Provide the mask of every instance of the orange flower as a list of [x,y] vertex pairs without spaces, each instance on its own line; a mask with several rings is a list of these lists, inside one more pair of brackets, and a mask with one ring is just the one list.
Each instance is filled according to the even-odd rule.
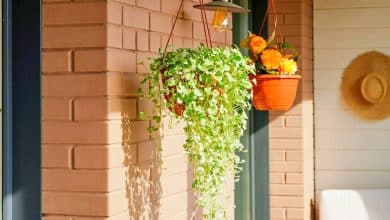
[[265,40],[262,37],[254,35],[255,36],[251,36],[249,42],[249,46],[252,52],[256,55],[260,53],[266,48],[267,44]]
[[282,55],[278,50],[274,49],[268,49],[264,51],[263,52],[261,55],[261,61],[266,70],[273,70],[278,69],[282,58]]

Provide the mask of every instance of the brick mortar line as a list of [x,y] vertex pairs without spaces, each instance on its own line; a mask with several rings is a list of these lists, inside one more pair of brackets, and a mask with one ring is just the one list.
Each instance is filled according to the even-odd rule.
[[135,5],[137,4],[136,3],[132,4],[129,4],[122,1],[112,0],[105,0],[109,3],[112,2],[120,4],[123,6],[132,6],[139,7]]
[[[66,218],[70,218],[70,220],[76,220],[74,219],[89,217],[89,218],[92,216],[88,216],[72,215],[55,214],[46,213],[48,214],[44,213],[43,212],[42,217],[47,218],[57,217]],[[120,214],[116,214],[115,216],[109,216],[111,217],[115,217],[128,214],[128,211],[130,210],[124,210],[126,211]],[[98,216],[96,216],[96,218],[101,218]],[[103,218],[105,218],[104,216]]]
[[42,190],[42,192],[54,193],[59,194],[74,194],[91,195],[98,195],[105,196],[109,195],[113,193],[122,192],[126,190],[123,190],[127,188],[123,187],[121,188],[110,191],[76,191],[62,191],[46,190]]
[[[64,76],[62,77],[71,76],[76,76],[74,77],[81,76],[107,76],[107,78],[110,78],[110,74],[109,73],[93,72],[64,72],[66,73],[58,72],[45,72],[44,71],[43,76],[48,76],[48,78],[57,76],[59,77]],[[120,75],[115,75],[120,77],[123,76],[129,76],[126,74],[140,74],[142,73],[128,72],[117,72],[118,74],[122,74]],[[108,96],[108,95],[109,94],[105,95]]]
[[87,3],[96,2],[107,2],[107,0],[84,0],[79,2],[75,2],[74,0],[69,1],[65,0],[55,2],[42,0],[42,5],[52,5],[69,4],[79,4],[89,2]]
[[75,72],[75,51],[73,50],[70,51],[70,56],[69,63],[71,66],[71,72]]
[[[119,28],[124,28],[135,31],[145,31],[149,33],[155,33],[163,35],[167,37],[168,37],[169,33],[164,32],[160,32],[149,29],[142,29],[129,26],[121,25],[112,23],[108,23],[108,25],[113,26]],[[178,37],[179,37],[183,39],[190,40],[194,40],[194,38],[193,37],[179,36],[175,34],[172,35]]]
[[143,76],[140,74],[146,74],[148,73],[144,73],[138,72],[140,73],[134,72],[127,72],[101,71],[94,71],[86,72],[88,71],[85,71],[81,72],[43,72],[41,73],[45,76],[89,76],[94,75],[92,76],[101,75],[105,75],[109,76],[109,75],[113,74],[117,76],[127,76],[124,74],[139,74],[139,76]]
[[80,168],[68,169],[50,168],[42,167],[42,170],[45,171],[67,171],[71,172],[86,171],[86,172],[91,171],[91,172],[95,171],[99,171],[106,172],[120,170],[127,168],[127,166],[119,166],[121,167],[104,168]]
[[80,23],[62,24],[45,24],[43,20],[42,23],[42,28],[55,28],[72,27],[107,27],[107,24],[109,23]]
[[[50,120],[52,119],[46,120],[42,120],[45,122],[61,123],[66,124],[107,124],[107,125],[111,123],[109,122],[117,122],[118,124],[125,118],[117,118],[119,119],[114,118],[116,119],[111,119],[93,120],[73,120],[75,121],[67,120]],[[147,121],[139,119],[140,118],[133,118],[135,119],[130,119],[130,123],[135,122],[150,122],[150,120]],[[140,140],[141,143],[146,142],[148,142],[149,139],[144,139],[146,140]]]
[[[42,96],[43,98],[50,99],[78,99],[76,100],[85,99],[83,98],[88,99],[105,98],[111,98],[128,99],[137,99],[141,98],[139,96],[131,95],[125,96],[127,95],[104,95],[100,96],[96,95],[97,96]],[[67,120],[62,120],[65,121],[69,121]],[[102,119],[103,121],[106,119]]]
[[54,51],[52,52],[59,51],[63,51],[67,50],[68,51],[75,50],[79,51],[78,50],[86,51],[91,50],[105,50],[108,48],[106,47],[61,47],[53,48],[49,48],[45,47],[47,48],[42,48],[42,51],[45,52],[49,52]]

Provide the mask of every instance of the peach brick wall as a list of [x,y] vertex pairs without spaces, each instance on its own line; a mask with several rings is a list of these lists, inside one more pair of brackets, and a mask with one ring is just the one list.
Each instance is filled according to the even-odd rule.
[[[191,173],[182,148],[185,137],[180,124],[172,129],[163,128],[161,143],[164,147],[161,156],[164,164],[159,164],[155,141],[160,143],[159,136],[150,136],[145,130],[150,122],[140,121],[137,117],[137,111],[150,109],[150,103],[146,100],[140,99],[134,94],[143,75],[147,70],[138,63],[156,55],[159,49],[165,42],[180,0],[43,0],[43,140],[43,160],[42,164],[43,180],[43,220],[85,220],[153,219],[190,219],[194,206],[194,200],[191,189]],[[191,8],[195,1],[185,0],[184,10],[178,22],[173,41],[173,47],[194,47],[204,40],[199,11]],[[231,44],[231,31],[220,33],[212,31],[212,37],[217,45]],[[228,209],[232,216],[233,209],[231,200]],[[229,184],[229,190],[233,189],[233,184]]]
[[[269,121],[269,126],[270,150],[269,154],[270,160],[270,186],[271,220],[310,220],[314,215],[311,211],[311,203],[314,198],[314,175],[313,110],[313,57],[312,46],[313,42],[312,27],[312,0],[275,0],[281,32],[287,42],[289,42],[295,46],[301,54],[300,71],[302,78],[297,96],[296,103],[292,109],[286,112],[270,112]],[[270,28],[273,24],[269,23]]]

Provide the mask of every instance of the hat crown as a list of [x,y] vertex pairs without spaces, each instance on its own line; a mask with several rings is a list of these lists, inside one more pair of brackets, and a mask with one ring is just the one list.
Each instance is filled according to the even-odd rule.
[[368,73],[363,79],[360,86],[361,92],[362,95],[365,100],[370,103],[375,104],[379,103],[383,101],[386,95],[387,91],[387,84],[385,79],[381,73],[374,72],[372,73]]

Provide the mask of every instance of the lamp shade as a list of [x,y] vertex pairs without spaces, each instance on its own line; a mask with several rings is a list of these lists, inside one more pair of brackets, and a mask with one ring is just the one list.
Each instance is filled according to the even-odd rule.
[[[227,12],[238,13],[247,13],[251,11],[247,9],[233,3],[227,0],[212,0],[212,2],[209,2],[203,5],[203,8],[206,10],[214,11],[221,10],[226,10]],[[201,9],[201,5],[195,5],[192,7],[199,9]]]

